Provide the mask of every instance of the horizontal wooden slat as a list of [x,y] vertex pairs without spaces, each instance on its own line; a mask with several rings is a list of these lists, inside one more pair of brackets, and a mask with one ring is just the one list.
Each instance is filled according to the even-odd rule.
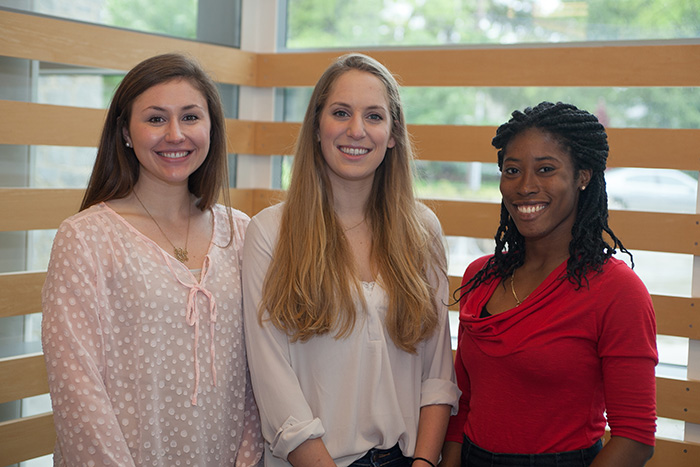
[[687,381],[664,378],[657,377],[657,410],[658,416],[668,418],[680,420],[684,420],[691,423],[700,424],[700,381]]
[[78,212],[83,196],[84,190],[76,189],[43,189],[21,188],[0,188],[0,226],[0,231],[14,231],[57,228],[62,220]]
[[11,357],[0,359],[0,403],[12,401],[47,393],[48,391],[48,383],[43,354],[35,354],[33,355]]
[[[696,339],[700,340],[700,299],[696,298],[688,298],[657,295],[651,295],[656,313],[657,327],[658,334],[686,337],[692,339]],[[700,393],[696,395],[700,399]]]
[[611,211],[609,217],[609,223],[617,237],[621,239],[626,248],[633,249],[696,255],[700,255],[700,215],[677,214],[628,211]]
[[[659,86],[700,86],[700,41],[691,40],[683,44],[661,40],[651,45],[620,45],[613,43],[591,46],[551,44],[534,47],[517,45],[507,46],[489,46],[440,49],[415,49],[369,50],[363,51],[382,62],[397,76],[403,86]],[[325,69],[343,51],[261,54],[258,58],[257,85],[274,87],[287,86],[312,86]],[[290,69],[296,70],[292,75]]]
[[[104,110],[0,100],[0,144],[73,146],[80,147],[97,147],[105,114]],[[611,150],[608,166],[663,168],[687,170],[700,170],[700,156],[694,148],[700,147],[700,129],[622,129],[612,128],[608,130]],[[497,127],[489,126],[420,125],[409,125],[409,130],[416,144],[417,157],[424,160],[460,162],[496,162],[496,152],[490,143]],[[229,153],[264,155],[292,155],[300,124],[285,122],[259,122],[228,119],[227,125]]]
[[6,273],[0,274],[0,318],[12,316],[26,315],[33,313],[41,312],[41,290],[46,276],[46,272],[21,272],[19,273]]
[[196,58],[215,80],[224,83],[243,85],[255,85],[256,55],[235,48],[124,30],[102,26],[0,10],[0,55],[12,57],[96,68],[119,70],[128,70],[144,59],[160,53],[181,52],[190,54]]
[[98,147],[100,135],[106,114],[105,110],[30,103],[14,101],[0,101],[0,143],[15,145],[43,145],[89,147]]
[[700,460],[700,443],[696,443],[657,438],[654,454],[652,458],[646,465],[646,467],[698,467]]
[[[52,189],[18,188],[0,188],[0,231],[14,231],[48,229],[56,229],[62,220],[78,212],[84,192],[82,189]],[[231,189],[230,193],[232,206],[250,215],[253,204],[253,191],[245,189]]]
[[55,443],[55,432],[52,412],[0,423],[0,466],[6,466],[52,453]]

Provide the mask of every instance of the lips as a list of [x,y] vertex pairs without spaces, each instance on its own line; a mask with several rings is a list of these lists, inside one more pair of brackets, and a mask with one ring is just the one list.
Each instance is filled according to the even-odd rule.
[[165,158],[170,159],[176,159],[185,157],[190,154],[191,151],[169,151],[167,152],[157,152],[158,155]]
[[516,208],[519,213],[524,214],[534,214],[546,208],[546,204],[529,204],[527,205],[516,205]]
[[352,157],[357,157],[362,156],[370,152],[368,148],[362,148],[347,146],[339,146],[338,148],[342,153]]

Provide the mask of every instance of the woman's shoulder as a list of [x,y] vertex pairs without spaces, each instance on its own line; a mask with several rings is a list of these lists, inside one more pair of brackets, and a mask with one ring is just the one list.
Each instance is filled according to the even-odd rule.
[[493,256],[493,254],[489,254],[478,258],[471,262],[467,267],[463,276],[463,283],[465,283],[472,279],[476,274],[485,267],[487,263]]
[[105,219],[113,220],[114,211],[104,203],[98,203],[76,213],[62,221],[59,228],[61,230],[69,226],[77,230],[98,222],[104,222]]
[[597,287],[604,289],[626,290],[634,293],[641,292],[648,295],[646,287],[642,280],[626,262],[620,259],[609,257],[604,264],[600,272],[588,277],[592,288]]
[[250,217],[245,213],[237,209],[220,204],[215,204],[212,208],[212,210],[216,216],[220,216],[227,215],[227,212],[230,212],[232,218],[235,223],[242,223],[246,224],[250,221]]
[[281,219],[284,208],[284,201],[276,204],[269,206],[265,208],[253,216],[252,220],[256,223],[266,226],[274,225],[279,224]]
[[416,201],[416,211],[421,222],[423,222],[426,227],[433,231],[442,232],[441,224],[437,215],[431,207],[420,201]]

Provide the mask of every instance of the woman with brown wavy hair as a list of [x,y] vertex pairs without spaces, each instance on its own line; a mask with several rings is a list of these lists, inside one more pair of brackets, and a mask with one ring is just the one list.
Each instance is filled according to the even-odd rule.
[[458,391],[454,382],[447,315],[447,289],[446,264],[439,222],[431,210],[414,200],[411,165],[413,156],[396,81],[384,66],[363,54],[341,56],[324,73],[314,88],[297,143],[287,201],[264,210],[251,220],[244,249],[243,273],[246,337],[254,391],[261,410],[262,431],[269,448],[266,465],[369,465],[374,461],[426,467],[436,464],[451,409],[456,405]]
[[255,402],[247,372],[243,339],[240,261],[244,231],[250,219],[243,213],[215,202],[221,194],[228,201],[225,119],[215,83],[193,59],[179,54],[163,54],[144,60],[128,72],[115,92],[105,120],[97,156],[80,212],[62,222],[55,239],[43,294],[42,337],[57,435],[54,463],[59,466],[106,465],[130,466],[215,465],[255,466],[261,459],[263,446]]

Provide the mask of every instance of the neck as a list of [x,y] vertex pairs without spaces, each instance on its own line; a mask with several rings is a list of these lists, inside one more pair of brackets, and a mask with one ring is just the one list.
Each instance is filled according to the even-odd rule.
[[554,245],[550,243],[546,244],[535,242],[527,242],[525,250],[526,252],[523,267],[527,270],[533,271],[540,270],[544,270],[549,271],[553,270],[569,257],[568,241],[564,247]]
[[134,188],[134,192],[151,213],[170,218],[189,217],[193,197],[186,186],[175,186],[144,184],[137,182]]

